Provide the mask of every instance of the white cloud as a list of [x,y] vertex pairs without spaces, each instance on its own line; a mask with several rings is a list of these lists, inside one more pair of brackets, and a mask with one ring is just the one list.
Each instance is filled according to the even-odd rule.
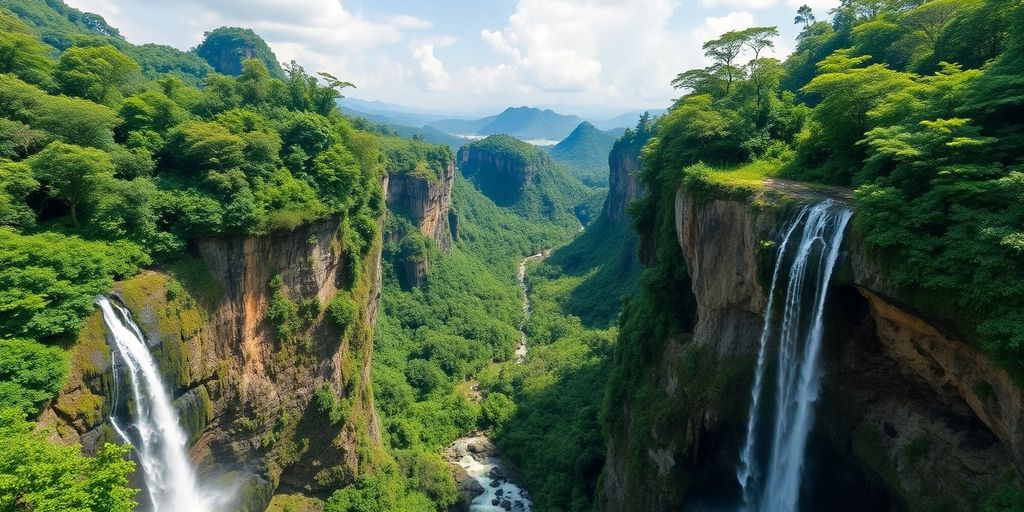
[[450,88],[450,75],[445,71],[443,63],[434,54],[434,48],[433,44],[425,44],[413,50],[413,56],[419,63],[420,69],[426,79],[427,89],[434,91],[442,91]]
[[467,82],[485,89],[495,75],[514,80],[513,86],[536,94],[558,94],[571,93],[578,98],[597,103],[625,98],[648,100],[667,98],[670,94],[669,80],[685,66],[696,61],[692,53],[692,44],[687,34],[670,31],[668,22],[681,6],[676,0],[636,0],[628,3],[609,0],[520,0],[505,26],[500,29],[482,29],[479,36],[495,54],[507,60],[500,67],[471,68]]
[[771,8],[777,4],[779,0],[701,0],[701,4],[706,8],[719,8],[723,7],[743,9],[750,9],[754,10]]
[[726,32],[750,27],[754,25],[754,17],[751,13],[744,11],[731,12],[724,16],[718,17],[709,17],[705,19],[704,23],[694,30],[694,36],[700,41],[704,41],[716,39]]
[[[435,9],[438,16],[426,19],[399,11],[388,11],[388,4],[358,0],[178,0],[170,3],[147,0],[66,0],[76,7],[99,13],[133,42],[158,42],[186,49],[200,43],[203,32],[222,25],[252,28],[269,43],[281,61],[295,60],[311,71],[326,71],[358,85],[357,97],[464,110],[515,104],[583,105],[612,110],[662,106],[679,94],[668,85],[679,71],[707,65],[700,44],[726,31],[758,24],[779,25],[787,37],[777,42],[776,56],[784,55],[796,30],[792,24],[793,3],[837,4],[838,0],[524,0],[506,3]],[[828,7],[814,9],[820,19],[826,18]]]
[[428,29],[432,27],[433,23],[427,20],[408,15],[396,15],[388,18],[388,22],[393,26],[404,29]]
[[839,6],[840,4],[839,0],[787,0],[786,5],[791,8],[795,15],[796,9],[805,4],[811,7],[819,20],[823,20],[827,18],[828,12],[832,9]]

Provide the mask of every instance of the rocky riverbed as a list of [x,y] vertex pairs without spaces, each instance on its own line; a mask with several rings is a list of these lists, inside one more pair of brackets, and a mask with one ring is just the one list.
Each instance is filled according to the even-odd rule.
[[533,509],[528,493],[513,480],[497,456],[497,449],[486,435],[478,433],[459,439],[445,451],[444,458],[454,467],[459,494],[459,501],[449,509],[460,512],[527,512]]

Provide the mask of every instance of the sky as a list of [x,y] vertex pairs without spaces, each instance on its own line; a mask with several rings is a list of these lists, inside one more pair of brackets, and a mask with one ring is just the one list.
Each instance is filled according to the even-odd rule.
[[782,58],[792,51],[798,31],[792,20],[799,4],[809,4],[821,20],[839,0],[185,0],[157,2],[150,0],[65,0],[74,7],[102,15],[131,42],[167,44],[184,50],[197,46],[205,32],[221,26],[250,27],[264,38],[282,62],[295,60],[309,71],[325,71],[357,85],[347,96],[399,105],[417,111],[469,115],[493,114],[509,106],[538,106],[572,114],[610,117],[627,111],[667,107],[678,94],[668,84],[679,72],[708,65],[700,45],[727,31],[752,26],[778,26],[782,34],[776,41],[775,56]]

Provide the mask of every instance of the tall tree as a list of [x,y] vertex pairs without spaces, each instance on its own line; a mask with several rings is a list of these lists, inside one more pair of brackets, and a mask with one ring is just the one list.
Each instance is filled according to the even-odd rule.
[[805,4],[798,7],[797,14],[794,19],[794,24],[803,24],[805,29],[815,22],[816,18],[810,6]]
[[71,47],[61,56],[55,76],[63,91],[70,95],[81,97],[100,103],[106,103],[118,86],[124,84],[131,75],[140,72],[140,67],[136,62],[110,45],[93,47]]
[[773,39],[779,36],[778,27],[753,27],[740,31],[744,38],[744,45],[751,50],[754,54],[752,61],[755,61],[760,58],[760,52],[767,48],[774,48],[774,44]]
[[66,202],[70,208],[70,214],[75,225],[79,227],[81,207],[95,200],[105,182],[113,179],[114,167],[108,154],[100,150],[81,147],[60,142],[53,142],[28,161],[37,179],[44,183],[52,196]]
[[714,67],[726,76],[726,95],[730,91],[733,81],[743,72],[735,64],[736,59],[746,46],[748,38],[744,31],[729,31],[717,39],[705,42],[702,47],[705,51],[705,55],[715,62]]

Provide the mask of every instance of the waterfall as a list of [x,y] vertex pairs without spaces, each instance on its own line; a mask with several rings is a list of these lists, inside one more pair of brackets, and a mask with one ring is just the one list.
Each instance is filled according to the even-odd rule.
[[[736,474],[742,488],[745,508],[765,512],[797,511],[807,439],[813,423],[814,404],[818,397],[820,382],[818,363],[824,328],[823,315],[827,288],[833,272],[846,227],[852,214],[849,209],[831,200],[826,200],[814,205],[803,207],[786,229],[778,248],[769,291],[767,309],[760,339],[745,440]],[[774,391],[775,404],[767,420],[771,427],[769,439],[759,429],[765,398],[765,378],[771,347],[777,347],[775,358],[777,369]],[[777,288],[782,295],[777,302]],[[771,440],[766,446],[761,444],[767,439]]]
[[135,407],[131,425],[125,430],[112,415],[111,421],[115,429],[122,438],[133,445],[144,474],[147,489],[155,512],[166,511],[208,512],[213,506],[212,500],[200,491],[195,473],[187,454],[187,440],[169,396],[163,385],[158,368],[145,342],[145,338],[127,310],[104,297],[100,297],[96,301],[101,310],[104,321],[110,332],[114,353],[114,376],[119,379],[119,373],[127,374]]

